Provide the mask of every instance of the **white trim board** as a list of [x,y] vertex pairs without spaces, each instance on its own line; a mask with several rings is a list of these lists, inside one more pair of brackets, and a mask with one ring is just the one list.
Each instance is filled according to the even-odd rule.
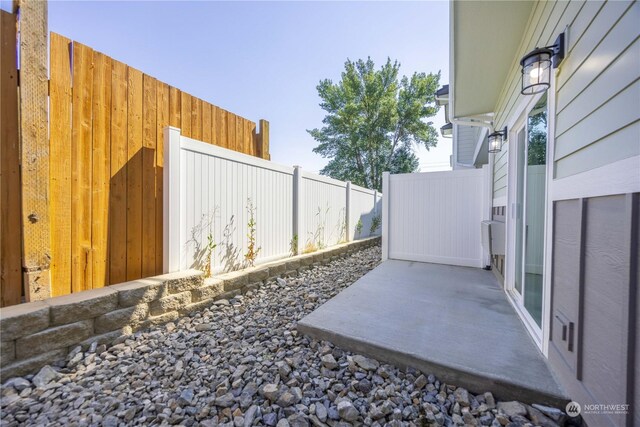
[[634,156],[597,168],[564,178],[554,180],[550,190],[550,196],[553,201],[631,193],[640,192],[640,156]]
[[494,198],[493,201],[493,206],[496,207],[500,207],[505,206],[506,208],[507,202],[507,197],[505,196],[500,196],[502,197]]

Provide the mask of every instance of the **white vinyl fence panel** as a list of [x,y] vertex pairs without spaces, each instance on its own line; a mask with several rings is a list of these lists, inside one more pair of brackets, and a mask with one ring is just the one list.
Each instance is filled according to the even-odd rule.
[[385,177],[386,188],[382,188],[389,203],[384,210],[388,215],[385,221],[385,229],[383,237],[383,246],[388,258],[406,260],[478,267],[483,267],[483,251],[481,245],[481,222],[484,216],[483,196],[485,189],[487,172],[482,169],[472,169],[442,172],[402,174]]
[[[377,191],[364,188],[352,184],[351,189],[349,230],[352,239],[356,239],[379,235],[381,231],[381,224],[379,220],[377,221],[378,225],[375,230],[371,231],[372,224],[377,216],[379,219],[381,213],[379,208],[380,198]],[[360,232],[357,229],[359,220],[361,224]]]
[[302,196],[301,200],[303,216],[302,223],[302,233],[299,237],[304,248],[314,247],[320,249],[346,241],[346,203],[347,199],[346,192],[347,183],[319,175],[302,172]]
[[[165,128],[164,201],[164,270],[170,272],[191,268],[206,269],[209,262],[212,272],[235,270],[246,266],[245,256],[248,246],[250,208],[254,212],[256,244],[259,249],[256,264],[289,256],[295,251],[302,253],[308,243],[317,249],[334,245],[355,237],[346,233],[349,220],[357,214],[349,214],[348,199],[352,199],[355,211],[365,216],[376,210],[376,203],[380,204],[382,195],[354,185],[355,190],[347,192],[351,185],[347,183],[254,157],[181,136],[179,129]],[[217,246],[211,251],[209,246],[210,241]],[[360,194],[367,193],[368,200],[362,199]],[[367,232],[354,238],[368,237]],[[355,222],[348,229],[354,230]]]
[[278,258],[289,251],[292,234],[292,184],[293,168],[279,166],[267,161],[247,156],[233,156],[212,145],[184,138],[180,154],[181,168],[182,200],[180,204],[185,220],[181,222],[180,239],[183,243],[180,258],[181,268],[202,268],[208,257],[207,245],[210,237],[217,246],[213,251],[213,270],[231,270],[239,268],[243,262],[247,247],[248,224],[250,217],[249,209],[253,206],[256,236],[260,247],[257,262]]

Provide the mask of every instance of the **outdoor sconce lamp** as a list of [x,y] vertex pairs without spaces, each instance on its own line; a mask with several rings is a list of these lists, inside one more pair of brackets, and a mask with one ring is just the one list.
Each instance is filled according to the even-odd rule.
[[507,128],[506,125],[502,131],[496,131],[492,133],[488,136],[488,153],[497,153],[501,151],[502,146],[504,142],[507,138],[508,133],[507,132]]
[[521,60],[522,85],[521,94],[526,95],[531,95],[545,91],[550,87],[550,80],[551,68],[557,68],[565,57],[565,33],[561,33],[558,37],[553,45],[541,48],[537,48],[525,55]]
[[452,138],[452,130],[453,128],[452,123],[446,123],[445,125],[440,128],[442,136],[445,138]]

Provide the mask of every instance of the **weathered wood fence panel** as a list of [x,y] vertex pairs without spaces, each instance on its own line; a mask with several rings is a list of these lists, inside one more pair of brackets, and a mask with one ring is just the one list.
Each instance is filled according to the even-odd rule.
[[16,15],[0,10],[0,166],[0,307],[20,303],[22,292],[21,253],[21,196],[19,164],[20,160],[18,122],[18,97],[17,86],[18,78],[16,64]]
[[213,105],[171,86],[88,47],[51,32],[50,43],[50,101],[49,105],[51,165],[49,177],[51,196],[50,206],[52,295],[62,295],[162,273],[163,251],[163,182],[164,146],[162,129],[168,125],[182,128],[184,135],[247,154],[268,158],[268,136],[263,136],[269,124],[264,121],[259,134],[255,123]]
[[51,193],[50,206],[52,263],[51,268],[52,295],[63,295],[71,292],[71,202],[72,198],[71,187],[71,72],[70,56],[68,52],[70,40],[56,34],[52,34],[50,45],[50,112],[50,141],[56,142],[50,144],[50,156],[57,160],[50,164],[50,189]]

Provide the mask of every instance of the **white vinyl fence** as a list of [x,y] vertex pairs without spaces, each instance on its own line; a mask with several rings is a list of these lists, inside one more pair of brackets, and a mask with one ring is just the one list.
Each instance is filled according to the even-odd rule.
[[[380,234],[381,226],[371,232],[371,224],[375,217],[380,218],[382,195],[375,191],[304,171],[299,167],[285,166],[182,136],[179,129],[169,127],[165,129],[164,188],[164,271],[171,272],[190,268],[205,269],[209,261],[213,272],[235,270],[246,266],[245,257],[248,247],[248,234],[254,229],[258,251],[255,263],[259,264],[299,253],[320,249],[346,241]],[[356,231],[359,219],[363,225],[360,232]],[[252,214],[255,222],[254,228],[249,225]]]
[[385,203],[383,209],[383,260],[387,258],[465,266],[483,267],[486,255],[481,247],[481,221],[487,218],[488,207],[484,202],[488,198],[488,168],[441,172],[401,174],[395,175],[383,174],[383,191],[385,195]]

